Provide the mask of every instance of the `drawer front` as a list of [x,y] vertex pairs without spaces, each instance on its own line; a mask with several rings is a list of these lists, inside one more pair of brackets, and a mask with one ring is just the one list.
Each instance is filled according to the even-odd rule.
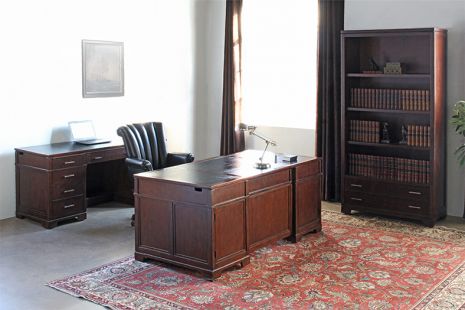
[[104,150],[91,152],[87,154],[87,159],[88,163],[95,163],[102,162],[119,159],[123,159],[127,157],[126,156],[125,150],[123,147],[121,148],[106,150]]
[[373,187],[374,181],[370,181],[356,178],[349,177],[345,177],[344,179],[344,183],[345,191],[358,191],[362,192],[371,191],[373,190]]
[[85,164],[85,156],[84,154],[81,154],[77,155],[59,157],[56,157],[52,159],[52,169],[58,169],[74,167],[81,166]]
[[83,166],[79,168],[75,168],[59,170],[52,172],[52,186],[53,184],[52,193],[52,199],[60,199],[78,195],[85,193],[84,192],[85,181],[84,176],[85,174]]
[[381,209],[383,208],[382,197],[374,195],[372,195],[359,191],[346,191],[344,195],[344,203],[347,204],[364,207],[375,209]]
[[215,187],[212,191],[212,204],[214,205],[245,196],[245,182],[236,182],[238,183],[229,184],[216,188]]
[[305,178],[305,177],[317,174],[321,172],[320,164],[320,160],[316,159],[313,160],[308,162],[307,162],[296,167],[296,178],[299,179]]
[[201,188],[187,185],[183,185],[160,181],[154,179],[144,178],[140,178],[135,176],[137,187],[135,187],[136,193],[143,196],[164,200],[194,203],[205,205],[211,204],[211,190],[206,188]]
[[16,151],[16,164],[30,166],[45,169],[49,169],[49,158],[41,155],[20,151]]
[[428,202],[430,198],[430,191],[429,186],[420,186],[404,184],[392,184],[390,188],[391,195],[394,197],[404,198],[411,199],[419,200],[423,201]]
[[412,199],[391,198],[384,201],[384,208],[389,211],[393,211],[413,215],[425,215],[429,214],[429,202],[420,200]]
[[85,212],[84,196],[80,195],[82,196],[75,197],[68,199],[59,200],[52,203],[53,213],[53,217],[56,219],[68,216],[73,216]]
[[269,187],[289,182],[290,180],[290,169],[285,169],[287,170],[280,171],[266,175],[267,176],[260,176],[256,178],[247,181],[247,193],[251,194],[250,193],[268,188]]

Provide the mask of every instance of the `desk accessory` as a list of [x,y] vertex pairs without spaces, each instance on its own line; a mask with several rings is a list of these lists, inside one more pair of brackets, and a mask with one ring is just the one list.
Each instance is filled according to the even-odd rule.
[[268,138],[256,133],[255,131],[257,127],[244,124],[245,123],[240,123],[238,128],[242,131],[248,131],[249,135],[253,135],[265,141],[266,145],[261,157],[259,158],[259,162],[255,163],[255,164],[254,168],[263,170],[264,169],[270,168],[271,166],[269,163],[263,162],[263,159],[266,151],[269,145],[276,146],[276,142]]

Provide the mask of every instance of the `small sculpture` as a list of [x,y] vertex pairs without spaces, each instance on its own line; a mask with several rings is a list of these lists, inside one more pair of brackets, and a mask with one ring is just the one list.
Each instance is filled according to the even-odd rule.
[[385,143],[388,144],[390,143],[389,130],[389,124],[386,122],[383,123],[382,136],[381,143]]
[[373,58],[370,58],[370,70],[374,72],[379,71],[380,69],[376,62],[375,62]]
[[407,144],[408,142],[408,131],[404,125],[402,125],[401,130],[401,141],[400,139],[399,144]]

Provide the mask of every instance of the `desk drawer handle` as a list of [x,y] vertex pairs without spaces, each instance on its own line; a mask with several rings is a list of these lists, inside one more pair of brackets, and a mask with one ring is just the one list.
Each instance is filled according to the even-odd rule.
[[103,159],[103,156],[98,156],[94,157],[94,160],[98,160]]
[[75,177],[75,174],[71,174],[67,175],[64,175],[64,177],[65,179]]
[[352,187],[362,188],[362,185],[358,184],[350,184],[351,188]]
[[71,208],[75,206],[75,204],[69,204],[71,205],[66,205],[65,204],[64,209]]
[[408,208],[415,209],[421,209],[421,207],[410,205],[409,204]]
[[363,199],[359,198],[352,197],[349,199],[356,201],[363,201]]
[[64,193],[70,193],[75,191],[75,189],[71,189],[67,190],[64,190]]
[[74,161],[67,161],[63,163],[66,165],[74,164],[76,162]]
[[414,191],[410,191],[407,193],[414,195],[422,195],[422,193],[420,192]]

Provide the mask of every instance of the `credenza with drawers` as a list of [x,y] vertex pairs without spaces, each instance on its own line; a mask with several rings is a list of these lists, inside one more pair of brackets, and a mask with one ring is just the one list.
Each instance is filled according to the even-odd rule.
[[109,143],[93,145],[81,145],[70,142],[59,143],[21,148],[15,148],[16,174],[16,217],[21,218],[28,218],[40,222],[42,226],[49,229],[55,227],[60,222],[73,219],[80,220],[86,219],[86,207],[106,201],[113,200],[128,203],[132,203],[132,196],[124,160],[126,156],[124,146],[120,143]]

